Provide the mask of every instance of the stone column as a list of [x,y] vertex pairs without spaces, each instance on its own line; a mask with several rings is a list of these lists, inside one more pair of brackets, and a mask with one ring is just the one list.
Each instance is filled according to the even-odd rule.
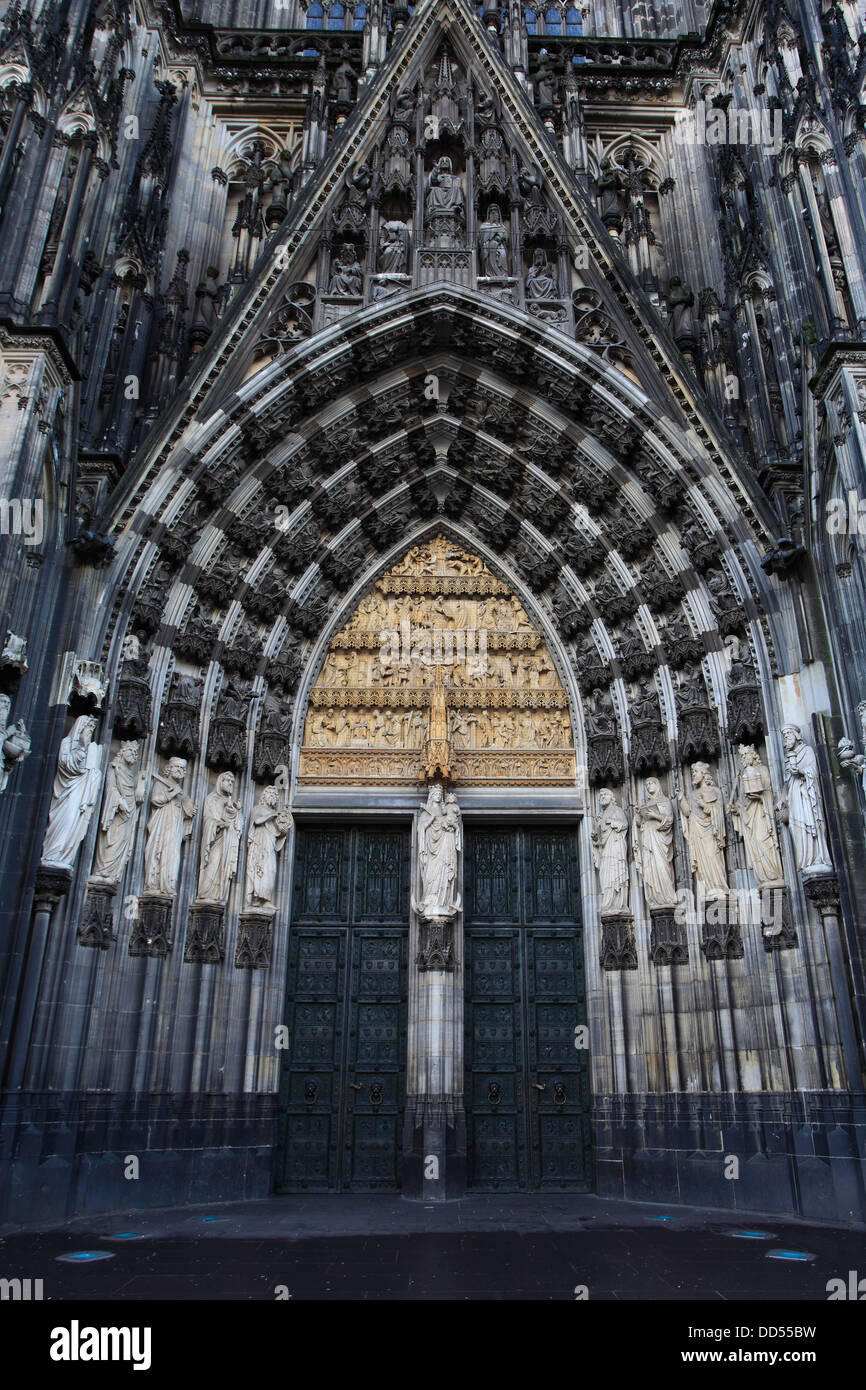
[[410,918],[407,1050],[407,1089],[403,1152],[403,1196],[428,1201],[459,1197],[465,1192],[466,1172],[465,1110],[463,1092],[463,987],[462,836],[458,828],[455,837],[456,875],[447,901],[435,902],[429,890],[429,868],[425,874],[425,841],[430,815],[430,801],[418,814],[413,836],[412,905]]
[[18,1005],[19,1024],[13,1038],[8,1061],[6,1082],[10,1092],[20,1087],[24,1077],[31,1037],[31,1033],[53,914],[59,902],[69,891],[73,876],[73,870],[59,867],[40,866],[36,876],[32,913],[32,925],[27,948],[27,957]]

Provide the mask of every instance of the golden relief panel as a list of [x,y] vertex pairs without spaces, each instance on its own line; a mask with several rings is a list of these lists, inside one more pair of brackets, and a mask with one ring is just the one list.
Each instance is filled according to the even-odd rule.
[[299,772],[301,783],[414,784],[428,776],[443,775],[462,785],[572,785],[576,772],[567,698],[545,644],[520,603],[480,560],[440,535],[411,549],[363,599],[342,631],[335,635],[309,700]]

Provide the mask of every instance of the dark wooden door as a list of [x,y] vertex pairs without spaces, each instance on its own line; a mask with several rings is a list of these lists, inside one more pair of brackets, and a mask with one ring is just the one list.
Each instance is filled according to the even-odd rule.
[[466,1091],[469,1186],[489,1190],[587,1190],[592,1186],[587,1048],[581,1030],[587,1019],[575,832],[556,828],[535,830],[485,829],[467,831],[465,871],[466,932]]
[[282,1072],[279,1102],[276,1191],[398,1190],[405,1080],[408,923],[408,832],[334,827],[299,832],[286,1011],[289,1039]]

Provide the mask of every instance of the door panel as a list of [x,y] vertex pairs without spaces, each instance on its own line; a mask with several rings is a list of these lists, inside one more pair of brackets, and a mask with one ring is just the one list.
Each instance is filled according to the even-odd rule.
[[521,1082],[521,1064],[524,1047],[520,980],[521,968],[519,931],[514,929],[476,927],[466,931],[466,1062],[468,1083],[466,1087],[468,1172],[469,1186],[513,1188],[524,1185],[525,1151],[524,1089]]
[[408,834],[405,829],[374,831],[361,828],[330,827],[299,832],[294,895],[295,914],[290,937],[287,1012],[289,1043],[284,1059],[279,1101],[276,1191],[394,1190],[398,1187],[405,1085],[406,1021],[406,978],[408,935],[408,923]]
[[347,930],[343,928],[300,928],[293,932],[290,949],[288,1026],[289,1046],[283,1070],[280,1103],[280,1159],[277,1181],[278,1190],[328,1190],[336,1185],[341,1091],[341,1067],[345,1014]]
[[544,1188],[588,1187],[591,1173],[589,1102],[586,1049],[577,1047],[576,1029],[585,1021],[583,979],[583,952],[580,932],[567,928],[528,928],[524,937],[526,961],[526,992],[529,1020],[527,1061],[533,1099],[530,1113],[533,1186]]
[[399,1185],[399,1167],[405,1087],[407,929],[388,928],[379,930],[357,929],[352,933],[353,959],[347,1056],[346,1117],[341,1185],[355,1190],[396,1190]]
[[[587,1050],[576,1046],[576,1029],[585,1022],[585,992],[575,836],[573,830],[473,831],[467,832],[466,922],[466,1092],[469,1184],[485,1190],[531,1189],[586,1190],[591,1186],[591,1163]],[[498,916],[500,921],[519,918],[514,926],[488,924]]]

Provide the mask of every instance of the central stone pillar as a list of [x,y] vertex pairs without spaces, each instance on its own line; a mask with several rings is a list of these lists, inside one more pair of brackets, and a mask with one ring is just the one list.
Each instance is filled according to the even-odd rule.
[[402,1191],[404,1196],[432,1202],[462,1196],[466,1182],[466,1135],[463,1090],[463,991],[462,830],[456,798],[438,780],[430,789],[426,803],[418,813],[413,830],[409,957],[407,1097],[404,1127]]

